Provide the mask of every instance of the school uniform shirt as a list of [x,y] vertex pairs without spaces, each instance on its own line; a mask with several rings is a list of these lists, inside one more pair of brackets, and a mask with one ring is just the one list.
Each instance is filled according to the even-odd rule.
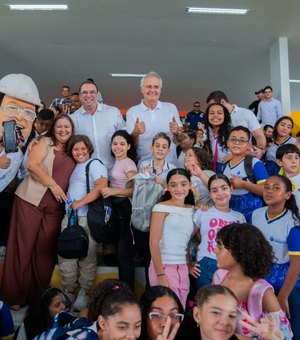
[[[246,173],[244,163],[244,159],[237,164],[233,166],[232,167],[231,162],[228,162],[223,172],[223,174],[227,176],[229,179],[235,175],[236,176],[249,182],[249,180]],[[265,167],[263,163],[258,159],[254,157],[252,161],[254,176],[256,180],[256,184],[259,184],[265,181],[269,176]],[[233,195],[244,195],[249,193],[249,191],[243,188],[239,189],[234,189],[233,191]]]
[[197,210],[194,216],[194,222],[200,230],[201,237],[201,241],[198,248],[198,253],[197,260],[199,261],[205,257],[216,260],[216,256],[214,252],[216,245],[215,239],[218,231],[223,228],[223,227],[232,223],[245,223],[246,220],[243,214],[232,210],[228,212],[223,212],[219,210],[213,206],[206,211]]
[[268,172],[270,176],[278,173],[280,169],[279,165],[276,162],[276,154],[277,150],[281,145],[290,144],[294,144],[296,143],[296,139],[293,137],[289,137],[289,138],[280,144],[273,142],[267,149],[265,156],[265,164]]
[[[294,219],[290,210],[286,209],[279,215],[271,219],[268,216],[267,211],[268,207],[264,207],[254,211],[252,215],[252,224],[259,228],[273,248],[275,258],[277,258],[276,263],[272,268],[270,273],[267,277],[266,280],[275,287],[281,287],[285,279],[289,266],[289,255],[300,255],[300,222]],[[300,275],[297,281],[294,287],[300,286]]]
[[299,174],[293,177],[289,178],[292,183],[294,184],[295,188],[293,191],[293,194],[295,197],[298,208],[300,211],[300,172]]

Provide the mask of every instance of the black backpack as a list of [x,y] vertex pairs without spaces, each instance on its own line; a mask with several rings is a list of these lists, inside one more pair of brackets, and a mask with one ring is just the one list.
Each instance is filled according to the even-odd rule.
[[[58,255],[64,258],[69,259],[78,259],[86,257],[88,252],[89,242],[88,236],[83,227],[78,224],[78,220],[77,213],[72,209],[69,216],[68,221],[68,226],[60,234],[58,238],[57,247],[57,251]],[[72,225],[71,222],[74,214],[74,222]]]
[[[241,179],[245,180],[249,179],[250,182],[255,183],[256,183],[256,180],[254,174],[253,166],[252,162],[253,160],[253,156],[247,154],[244,159],[244,168],[247,176]],[[228,163],[230,162],[226,162],[224,165],[223,170],[224,170]]]

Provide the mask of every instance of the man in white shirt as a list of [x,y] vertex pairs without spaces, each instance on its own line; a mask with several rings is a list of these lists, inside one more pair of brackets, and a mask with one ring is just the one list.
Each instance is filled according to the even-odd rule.
[[228,99],[225,93],[221,91],[212,91],[207,98],[206,103],[209,105],[213,103],[220,103],[226,107],[231,114],[231,122],[233,127],[241,125],[248,128],[253,136],[256,140],[257,146],[258,147],[254,149],[253,156],[261,158],[262,155],[261,150],[264,150],[266,147],[266,139],[260,124],[257,118],[252,111],[248,110],[249,109],[239,107],[235,104],[231,104]]
[[282,112],[282,107],[280,101],[274,98],[273,97],[273,90],[271,86],[266,86],[264,89],[264,100],[262,100],[259,104],[257,117],[263,127],[265,125],[270,125],[274,127],[275,124],[278,119],[283,115]]
[[83,134],[89,137],[93,145],[95,150],[92,156],[94,158],[99,158],[108,170],[112,168],[114,163],[114,159],[111,155],[111,150],[110,146],[111,142],[111,138],[114,132],[125,127],[125,122],[118,108],[98,102],[98,90],[97,86],[94,82],[87,80],[81,84],[79,96],[82,106],[76,111],[71,116],[75,129],[75,134]]
[[[126,129],[132,136],[136,144],[139,161],[142,161],[152,156],[150,150],[153,138],[158,132],[166,132],[172,140],[174,135],[176,136],[180,132],[181,124],[177,108],[174,104],[159,101],[162,85],[162,78],[155,72],[150,72],[141,79],[141,92],[143,96],[141,103],[129,109],[126,116]],[[175,145],[172,141],[170,154],[168,155],[167,160],[171,163],[177,165],[176,149]]]

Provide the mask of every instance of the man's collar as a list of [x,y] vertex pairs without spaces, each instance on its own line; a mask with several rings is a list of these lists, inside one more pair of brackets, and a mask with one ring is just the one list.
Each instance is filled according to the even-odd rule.
[[232,104],[233,110],[232,109],[231,113],[235,113],[238,109],[238,106],[236,104]]
[[[82,105],[78,110],[73,113],[79,112],[78,113],[83,115],[84,114],[89,114],[85,109]],[[103,104],[98,102],[97,108],[94,114],[93,115],[98,111],[99,112],[103,111]]]
[[141,103],[143,110],[143,111],[152,110],[161,109],[161,102],[159,101],[158,100],[157,104],[154,109],[152,109],[148,107],[144,104],[143,100],[142,99]]

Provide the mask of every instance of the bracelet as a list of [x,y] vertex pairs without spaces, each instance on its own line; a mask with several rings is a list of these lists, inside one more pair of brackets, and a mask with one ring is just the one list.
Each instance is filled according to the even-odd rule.
[[157,277],[165,276],[164,272],[163,274],[157,274]]

